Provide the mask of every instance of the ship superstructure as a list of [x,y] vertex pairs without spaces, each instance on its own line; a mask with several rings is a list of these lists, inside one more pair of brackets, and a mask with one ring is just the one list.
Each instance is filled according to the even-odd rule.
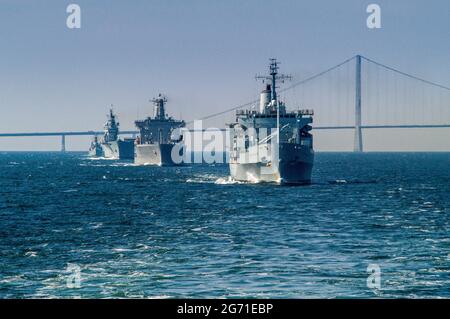
[[119,139],[119,123],[116,119],[116,116],[111,108],[108,115],[108,119],[104,126],[104,134],[102,139],[101,146],[103,151],[103,155],[105,158],[116,159],[134,159],[134,139],[128,138],[123,140]]
[[269,76],[258,76],[257,79],[263,79],[266,84],[265,90],[261,91],[259,105],[255,106],[256,110],[237,110],[236,115],[236,122],[229,125],[230,129],[230,173],[232,178],[239,181],[258,182],[272,182],[290,184],[303,184],[310,183],[314,158],[313,143],[313,138],[310,134],[313,110],[300,110],[288,112],[285,103],[278,98],[277,91],[277,81],[283,81],[291,77],[278,74],[279,65],[275,59],[270,59]]
[[90,157],[102,157],[103,155],[103,151],[101,145],[98,140],[98,138],[99,137],[95,136],[94,137],[88,152]]
[[172,150],[177,143],[182,143],[182,135],[176,136],[175,131],[185,126],[185,121],[173,119],[166,114],[165,107],[167,98],[159,93],[158,97],[151,100],[154,104],[154,116],[141,120],[134,121],[139,131],[139,135],[136,140],[135,153],[135,163],[142,165],[153,165],[168,166],[178,164],[172,157]]

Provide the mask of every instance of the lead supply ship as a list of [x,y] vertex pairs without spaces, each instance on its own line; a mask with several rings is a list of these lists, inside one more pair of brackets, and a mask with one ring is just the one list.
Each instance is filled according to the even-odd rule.
[[116,120],[116,117],[111,108],[108,116],[108,120],[104,127],[104,135],[101,144],[104,158],[117,159],[134,159],[134,139],[130,138],[126,138],[123,140],[119,139],[119,124]]
[[287,112],[285,104],[277,98],[277,80],[283,81],[291,77],[278,74],[279,65],[275,59],[271,59],[269,76],[257,76],[268,83],[260,95],[259,110],[237,110],[236,115],[236,122],[229,125],[230,129],[230,173],[233,180],[253,182],[273,182],[285,184],[310,184],[314,158],[313,143],[313,138],[310,133],[313,114],[313,110],[302,110]]
[[[176,130],[185,126],[185,122],[181,120],[176,120],[168,116],[165,112],[165,105],[168,99],[160,94],[159,96],[151,100],[154,104],[154,118],[148,117],[146,119],[135,121],[135,125],[139,130],[139,135],[136,140],[135,151],[135,163],[141,165],[151,165],[168,166],[180,164],[172,158],[172,151],[175,145],[181,146],[183,142],[181,133],[178,138],[174,136]],[[182,147],[179,153],[182,157]]]

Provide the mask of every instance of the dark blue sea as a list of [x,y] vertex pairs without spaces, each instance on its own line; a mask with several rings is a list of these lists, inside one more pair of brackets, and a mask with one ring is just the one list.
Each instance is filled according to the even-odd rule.
[[[195,165],[183,167],[167,167],[135,166],[130,162],[90,159],[79,153],[0,153],[0,298],[171,298],[175,297],[340,298],[405,298],[450,297],[450,153],[317,153],[312,185],[292,187],[267,184],[246,184],[229,182],[227,165]],[[378,287],[368,286],[368,265],[379,267]]]

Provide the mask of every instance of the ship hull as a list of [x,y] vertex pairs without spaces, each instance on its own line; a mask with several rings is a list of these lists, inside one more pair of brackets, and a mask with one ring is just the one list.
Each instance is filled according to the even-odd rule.
[[309,148],[302,147],[296,144],[290,144],[286,143],[280,145],[279,165],[268,164],[260,162],[250,163],[230,163],[230,174],[233,179],[238,181],[253,182],[271,182],[283,184],[309,184],[311,181],[312,170],[314,159],[314,152]]
[[172,150],[175,144],[143,144],[135,146],[135,164],[140,165],[147,165],[170,166],[179,165],[174,162],[172,158]]
[[280,143],[280,155],[279,170],[282,184],[307,184],[311,183],[312,170],[314,161],[314,152],[311,148],[289,143]]
[[91,157],[102,157],[103,155],[103,151],[101,146],[99,145],[94,148],[89,150],[88,155]]
[[127,140],[123,141],[118,139],[118,141],[114,141],[101,144],[103,152],[103,157],[111,159],[134,159],[134,140]]

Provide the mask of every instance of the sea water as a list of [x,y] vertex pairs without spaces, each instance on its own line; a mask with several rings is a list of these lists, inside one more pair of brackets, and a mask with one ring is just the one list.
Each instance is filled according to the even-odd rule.
[[[222,164],[175,167],[136,166],[131,162],[89,159],[82,153],[12,153],[0,153],[0,298],[91,298],[256,297],[260,298],[421,297],[450,297],[450,153],[316,153],[312,184],[307,186],[281,186],[273,184],[239,183],[230,179],[227,165]],[[379,287],[373,287],[372,267],[376,265]]]

